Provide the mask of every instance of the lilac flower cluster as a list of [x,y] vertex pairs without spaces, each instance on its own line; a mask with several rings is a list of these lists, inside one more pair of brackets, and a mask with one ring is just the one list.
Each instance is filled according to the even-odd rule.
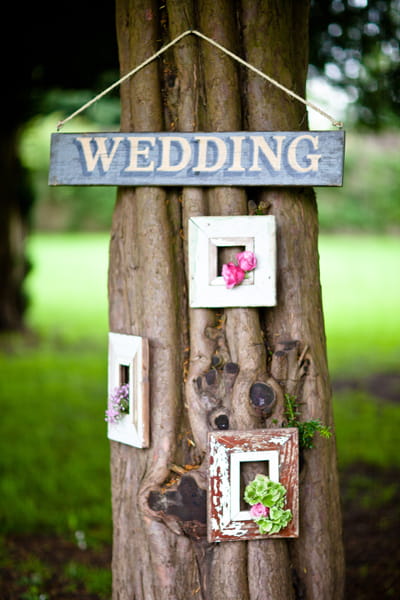
[[108,408],[105,412],[105,421],[114,424],[118,422],[122,418],[122,414],[126,414],[129,413],[129,384],[124,384],[119,387],[115,388],[113,393],[110,396],[108,402]]

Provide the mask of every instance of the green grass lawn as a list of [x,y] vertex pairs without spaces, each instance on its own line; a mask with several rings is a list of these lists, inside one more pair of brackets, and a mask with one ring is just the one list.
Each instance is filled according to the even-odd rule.
[[53,339],[58,338],[65,342],[87,341],[91,344],[104,344],[107,331],[107,280],[108,258],[108,236],[104,234],[44,234],[33,236],[29,241],[29,252],[34,267],[28,281],[28,293],[32,299],[28,317],[30,325],[46,337]]
[[[400,238],[385,236],[333,236],[321,236],[320,245],[321,279],[322,284],[329,364],[332,379],[356,378],[361,380],[374,373],[400,373]],[[400,405],[374,398],[368,391],[345,389],[334,394],[334,412],[338,451],[339,466],[344,467],[359,461],[381,466],[400,466],[400,460],[397,448],[400,425]]]
[[4,475],[0,480],[0,510],[2,530],[16,532],[41,531],[73,536],[82,529],[91,543],[110,541],[111,527],[109,472],[109,449],[104,418],[106,402],[107,354],[107,235],[36,235],[28,243],[33,269],[28,281],[28,291],[32,299],[28,315],[30,325],[38,335],[38,339],[30,339],[25,343],[17,340],[7,341],[0,359],[0,396],[3,407],[1,425],[2,451],[0,457],[0,469]]
[[[32,302],[28,315],[30,324],[39,334],[38,340],[4,341],[0,361],[0,397],[2,404],[0,470],[0,521],[3,532],[49,532],[74,537],[77,531],[84,531],[89,544],[110,540],[111,528],[109,474],[109,450],[104,419],[106,400],[107,339],[107,301],[106,294],[108,238],[105,234],[34,235],[29,244],[33,265],[28,287]],[[372,237],[322,236],[320,242],[322,280],[330,367],[334,377],[363,376],[372,372],[398,369],[400,353],[399,275],[400,237]],[[379,402],[366,394],[346,391],[335,396],[335,413],[340,465],[345,465],[355,459],[379,464],[400,464],[396,446],[400,421],[400,406]],[[380,432],[379,443],[375,439],[376,431]]]
[[399,369],[400,357],[400,237],[378,236],[325,236],[320,238],[320,252],[321,274],[329,363],[332,375],[340,377],[352,374],[362,375],[383,370]]
[[[324,308],[330,371],[335,376],[354,374],[362,375],[370,370],[375,371],[397,368],[400,362],[400,237],[379,236],[321,235],[319,244]],[[107,292],[108,236],[104,234],[51,234],[34,236],[30,241],[29,247],[34,267],[28,282],[28,291],[33,299],[28,316],[31,326],[48,338],[70,343],[84,340],[90,344],[104,344],[107,330]]]

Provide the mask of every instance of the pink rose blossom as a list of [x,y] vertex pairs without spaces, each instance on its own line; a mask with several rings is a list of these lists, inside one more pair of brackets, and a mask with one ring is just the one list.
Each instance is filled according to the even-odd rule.
[[255,269],[257,265],[257,260],[254,253],[250,251],[244,251],[236,254],[236,259],[240,268],[246,272]]
[[268,517],[269,513],[269,508],[265,506],[261,503],[257,503],[252,506],[251,505],[250,513],[253,518],[255,518]]
[[227,263],[228,264],[223,264],[222,269],[222,276],[226,284],[226,287],[229,289],[233,288],[235,285],[239,285],[243,280],[245,276],[245,271],[240,267],[231,262]]

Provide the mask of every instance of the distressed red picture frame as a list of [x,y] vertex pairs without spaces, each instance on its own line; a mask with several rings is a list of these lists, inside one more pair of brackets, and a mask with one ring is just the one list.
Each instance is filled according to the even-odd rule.
[[[298,458],[298,428],[283,428],[245,431],[209,432],[209,476],[207,516],[207,533],[209,542],[279,538],[296,538],[299,534],[299,520],[298,499],[299,495]],[[244,462],[261,463],[269,463],[269,476],[272,481],[278,481],[287,488],[286,507],[291,510],[293,516],[287,527],[272,535],[259,533],[258,526],[250,516],[249,507],[244,508],[241,498],[243,491],[240,482],[240,467]]]

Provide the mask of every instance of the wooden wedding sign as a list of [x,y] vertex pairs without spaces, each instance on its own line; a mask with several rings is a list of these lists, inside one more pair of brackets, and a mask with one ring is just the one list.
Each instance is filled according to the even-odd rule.
[[169,133],[57,133],[52,135],[49,185],[167,186],[341,186],[343,181],[344,131],[267,132]]

